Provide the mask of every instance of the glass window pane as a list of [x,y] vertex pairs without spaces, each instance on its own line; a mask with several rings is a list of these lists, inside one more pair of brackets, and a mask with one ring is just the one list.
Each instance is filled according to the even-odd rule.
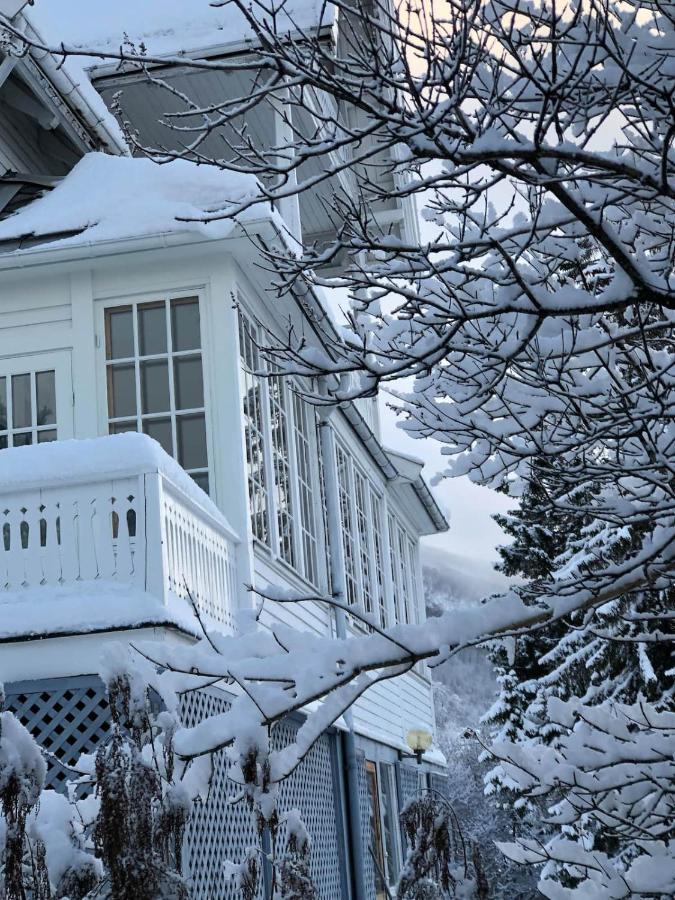
[[13,447],[27,446],[32,444],[32,432],[24,432],[22,433],[15,433],[13,436]]
[[197,299],[172,301],[171,308],[172,330],[172,344],[174,352],[201,348],[200,331],[199,305]]
[[118,434],[137,431],[137,424],[135,419],[124,422],[109,423],[109,434]]
[[37,437],[39,443],[49,442],[56,441],[57,437],[57,433],[56,430],[50,429],[49,430],[39,431]]
[[191,476],[198,485],[205,493],[209,494],[209,478],[207,473],[193,473]]
[[150,420],[144,420],[143,425],[143,432],[160,443],[163,448],[168,454],[173,455],[173,447],[171,423],[171,419],[154,419]]
[[0,450],[2,449],[6,449],[8,446],[8,436],[6,435],[2,435],[4,436],[0,436]]
[[106,355],[108,359],[117,359],[130,358],[134,356],[133,320],[133,312],[131,307],[119,308],[106,311]]
[[176,409],[182,409],[200,408],[204,406],[202,367],[201,357],[179,357],[174,360],[174,384],[176,396]]
[[7,389],[6,382],[6,378],[2,377],[0,380],[0,430],[6,430],[7,426],[7,410],[6,406],[7,398],[6,393]]
[[168,412],[170,408],[168,363],[165,359],[157,361],[141,363],[140,372],[141,382],[142,410],[144,414],[151,413]]
[[15,428],[21,428],[32,426],[31,405],[31,381],[30,374],[12,375],[12,423]]
[[135,369],[133,364],[110,366],[108,372],[108,399],[110,416],[114,418],[136,415],[136,398]]
[[205,421],[203,415],[177,417],[178,459],[181,465],[186,469],[207,468],[207,460]]
[[166,314],[165,303],[161,303],[145,304],[138,307],[139,343],[139,351],[141,355],[149,355],[167,353]]
[[56,424],[55,371],[36,372],[37,412],[37,425],[51,425]]

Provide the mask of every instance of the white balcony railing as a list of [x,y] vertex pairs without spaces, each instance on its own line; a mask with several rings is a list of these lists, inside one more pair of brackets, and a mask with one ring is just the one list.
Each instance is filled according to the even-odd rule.
[[62,596],[69,588],[87,596],[91,587],[91,604],[95,604],[102,585],[126,586],[132,595],[149,594],[164,607],[184,606],[189,614],[188,591],[203,614],[230,630],[236,605],[235,546],[237,539],[224,516],[190,477],[153,441],[141,434],[125,434],[83,441],[68,441],[0,451],[0,603],[12,602],[15,615],[21,612],[15,603],[24,597],[43,597],[48,603],[51,591]]

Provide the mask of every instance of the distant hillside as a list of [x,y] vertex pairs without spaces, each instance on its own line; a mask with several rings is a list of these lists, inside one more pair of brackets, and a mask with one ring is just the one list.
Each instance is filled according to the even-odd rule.
[[492,569],[490,563],[437,549],[422,546],[422,558],[425,592],[429,614],[438,614],[444,608],[476,602],[505,588],[508,583],[506,578]]

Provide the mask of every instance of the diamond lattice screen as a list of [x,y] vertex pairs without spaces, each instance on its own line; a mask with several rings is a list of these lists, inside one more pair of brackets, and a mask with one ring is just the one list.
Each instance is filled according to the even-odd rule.
[[92,752],[104,740],[110,729],[108,705],[102,683],[97,678],[57,679],[47,682],[36,682],[24,689],[14,691],[8,686],[6,708],[13,712],[46,751],[48,764],[47,787],[61,790],[70,773],[67,766],[73,766],[83,752]]
[[[314,881],[322,900],[338,900],[347,893],[343,889],[342,850],[337,805],[334,760],[331,746],[334,736],[325,734],[313,748],[300,766],[282,786],[280,793],[280,808],[282,812],[298,808],[312,841],[311,870]],[[284,721],[274,731],[274,745],[279,747],[294,741],[298,726]],[[283,842],[283,832],[280,837]]]
[[[258,845],[258,840],[247,809],[243,803],[231,803],[238,789],[227,776],[229,765],[225,751],[214,755],[211,788],[206,802],[195,804],[194,812],[186,831],[185,856],[186,869],[192,877],[193,888],[191,896],[195,900],[236,900],[240,893],[233,885],[227,884],[223,871],[223,861],[241,862],[248,848]],[[227,700],[213,692],[200,691],[190,694],[185,699],[182,712],[185,726],[193,726],[208,716],[225,712],[229,706]]]

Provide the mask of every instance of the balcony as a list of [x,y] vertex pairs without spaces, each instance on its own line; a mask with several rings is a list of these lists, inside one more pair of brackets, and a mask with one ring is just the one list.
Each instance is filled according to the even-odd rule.
[[203,617],[221,630],[231,631],[236,602],[235,549],[237,538],[224,516],[179,465],[148,437],[132,433],[88,440],[55,442],[0,451],[0,640],[167,625],[195,632],[194,602]]

